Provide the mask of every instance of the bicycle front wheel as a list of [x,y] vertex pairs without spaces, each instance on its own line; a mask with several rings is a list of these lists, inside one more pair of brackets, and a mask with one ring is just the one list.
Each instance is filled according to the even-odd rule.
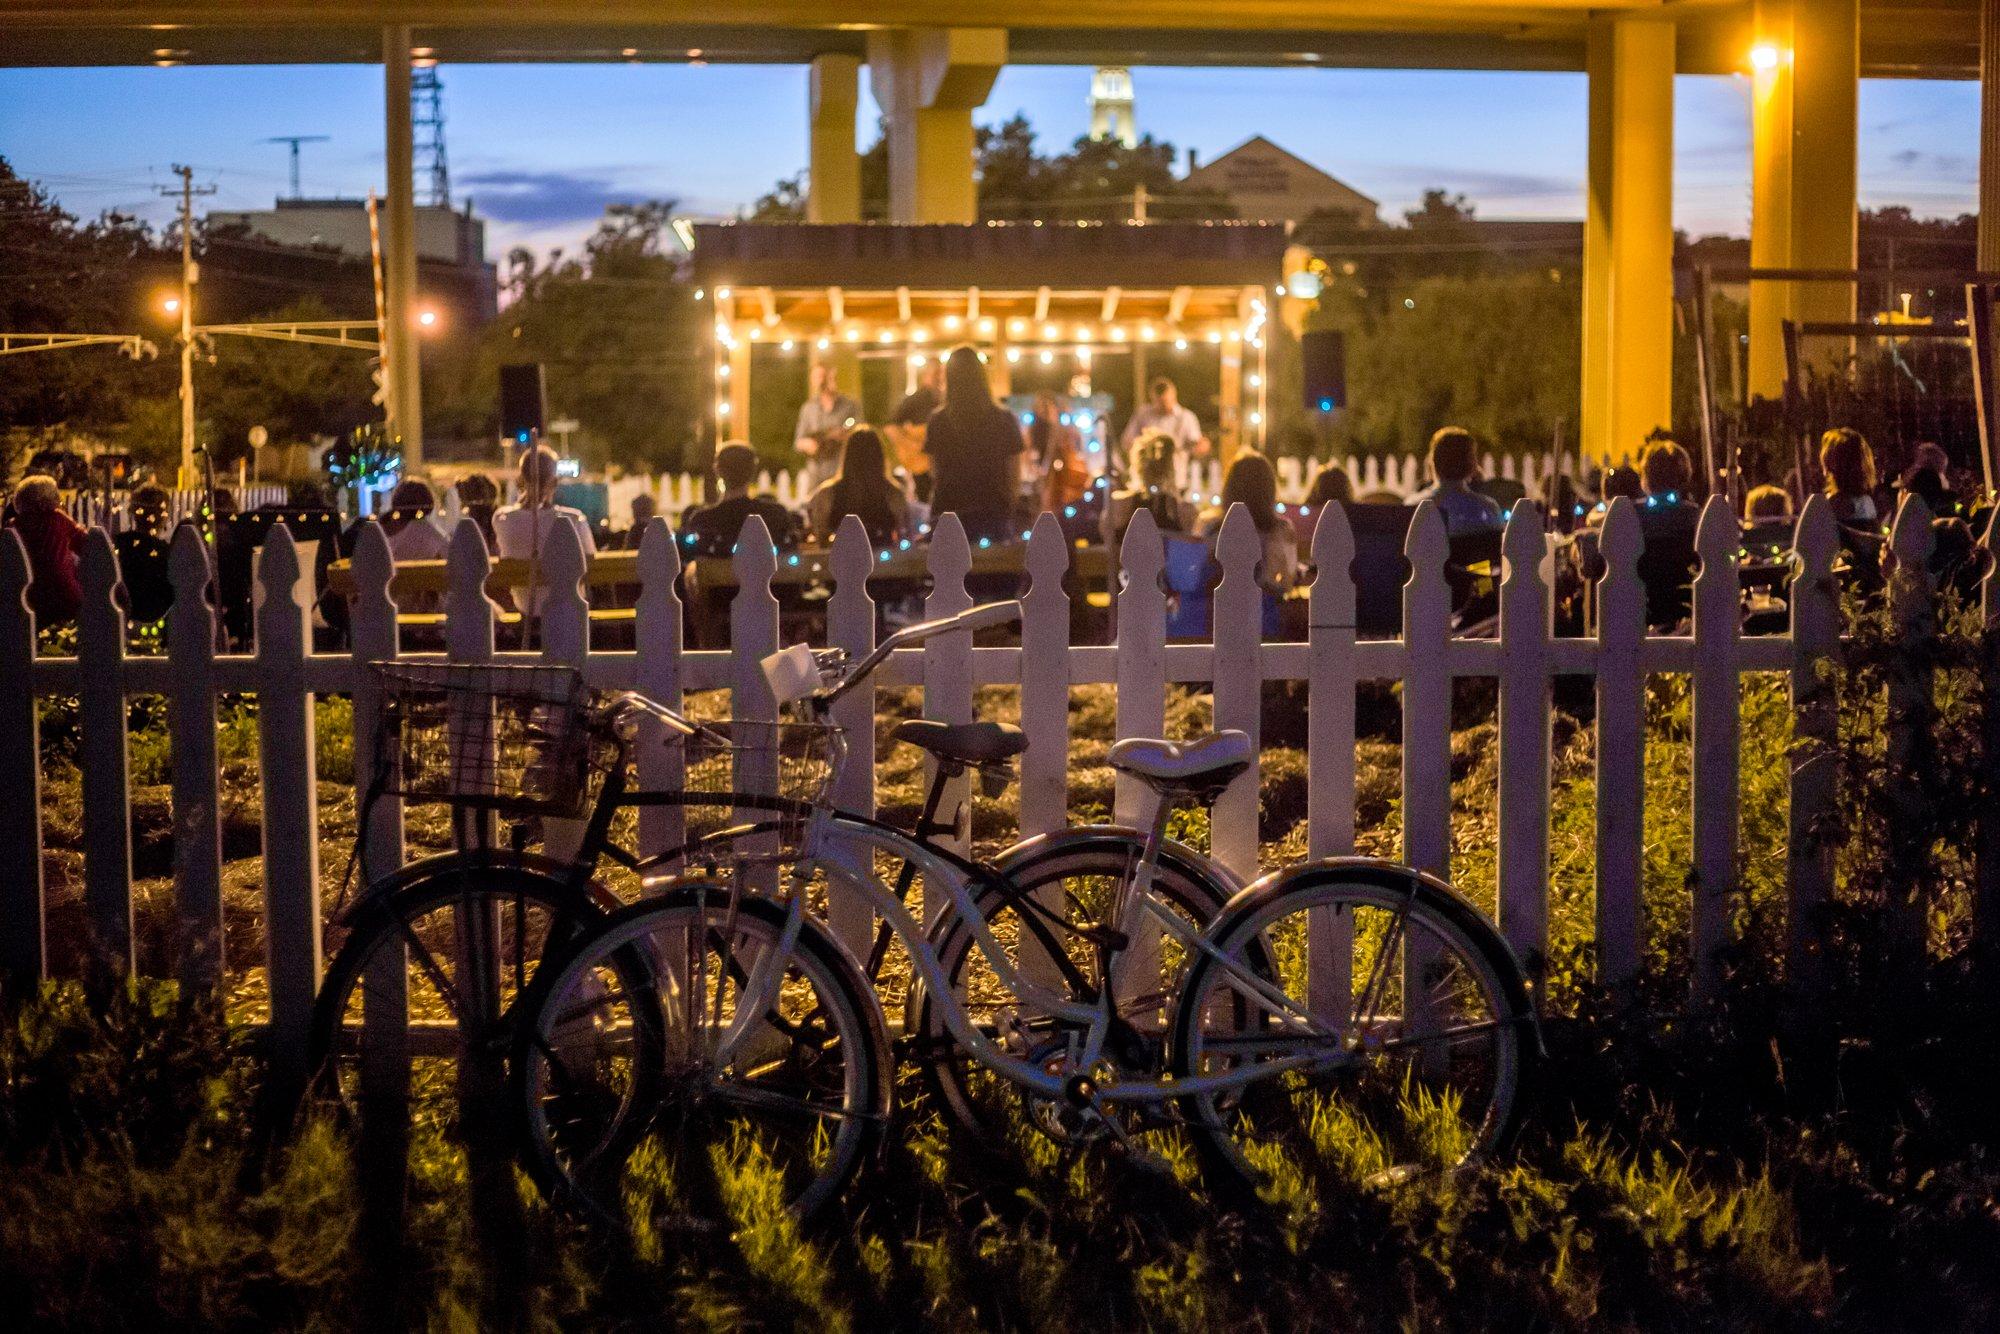
[[[1246,893],[1211,931],[1215,953],[1201,952],[1189,972],[1175,1018],[1172,1063],[1176,1079],[1222,1076],[1266,1065],[1246,1087],[1189,1095],[1184,1112],[1220,1188],[1227,1192],[1301,1174],[1317,1185],[1386,1180],[1428,1170],[1454,1170],[1504,1149],[1513,1137],[1541,1047],[1525,981],[1505,944],[1464,900],[1402,867],[1321,866],[1281,876]],[[1260,961],[1275,960],[1275,979]]]
[[[643,1219],[655,1227],[686,1228],[740,1222],[766,1200],[808,1217],[834,1200],[878,1138],[891,1107],[890,1060],[879,1009],[850,957],[809,917],[782,958],[787,908],[771,898],[698,882],[675,887],[613,916],[536,982],[517,1033],[512,1078],[526,1166],[547,1195],[605,1224]],[[632,959],[645,960],[646,981],[634,983]]]

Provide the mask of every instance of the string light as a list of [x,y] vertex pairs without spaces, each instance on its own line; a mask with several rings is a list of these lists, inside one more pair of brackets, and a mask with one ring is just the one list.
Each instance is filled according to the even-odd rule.
[[1009,334],[1018,335],[1025,331],[1027,324],[1026,320],[1017,316],[1008,321]]
[[794,340],[790,338],[785,338],[780,345],[780,350],[785,353],[789,353],[793,351],[795,346]]
[[910,330],[907,340],[914,344],[921,345],[927,343],[929,335],[926,330],[919,328]]
[[722,400],[717,402],[716,411],[717,417],[726,417],[730,415],[731,409],[731,403],[727,400]]
[[1009,347],[1006,352],[1006,358],[1009,363],[1018,363],[1021,357],[1021,350],[1016,347]]
[[1059,335],[1059,329],[1054,323],[1046,323],[1042,328],[1042,335],[1045,340],[1055,340]]
[[1126,341],[1127,337],[1127,331],[1121,326],[1115,326],[1110,330],[1110,335],[1113,342],[1122,343]]
[[829,350],[832,344],[830,338],[823,336],[817,340],[816,345],[817,349],[823,352]]
[[947,315],[942,322],[944,329],[948,332],[957,332],[962,325],[962,318],[956,315]]
[[879,344],[884,345],[892,344],[895,340],[895,335],[893,331],[884,328],[878,335],[877,340]]
[[716,371],[718,378],[724,379],[728,379],[732,373],[732,369],[730,365],[726,360],[717,364]]
[[851,343],[859,341],[861,337],[861,331],[858,326],[849,326],[845,331],[844,336],[846,341]]
[[1054,357],[1053,352],[1047,349],[1040,351],[1039,358],[1040,364],[1047,366],[1053,363]]
[[1186,337],[1177,337],[1174,341],[1174,346],[1176,351],[1186,351],[1188,347],[1188,343]]
[[922,368],[927,362],[927,357],[921,353],[913,353],[908,358],[908,364],[914,368]]
[[727,287],[719,287],[716,292],[716,296],[718,300],[730,300],[733,291]]
[[983,317],[978,324],[979,331],[983,334],[990,335],[997,329],[997,321],[992,317]]
[[1142,326],[1140,330],[1140,337],[1142,341],[1149,343],[1155,341],[1155,329],[1149,324]]
[[1262,387],[1262,375],[1253,373],[1247,377],[1248,388],[1256,389]]
[[1222,341],[1222,335],[1219,331],[1211,330],[1207,335],[1207,342],[1212,345],[1219,345]]

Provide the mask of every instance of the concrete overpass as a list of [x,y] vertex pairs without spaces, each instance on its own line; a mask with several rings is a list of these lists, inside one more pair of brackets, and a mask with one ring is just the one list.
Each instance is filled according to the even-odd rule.
[[[889,123],[892,219],[906,223],[973,221],[972,116],[1005,63],[1501,69],[1585,72],[1590,81],[1584,312],[1583,446],[1596,452],[1626,452],[1670,416],[1673,75],[1744,73],[1753,78],[1753,265],[1776,268],[1851,269],[1855,258],[1857,85],[1861,76],[1984,79],[1981,143],[1981,268],[2000,269],[2000,0],[1147,0],[955,0],[944,28],[934,0],[505,0],[0,0],[0,63],[15,65],[383,63],[386,71],[391,412],[414,457],[421,449],[415,349],[409,67],[414,62],[652,61],[809,63],[810,217],[844,223],[860,216],[854,121],[862,69]],[[1853,318],[1853,292],[1841,284],[1758,284],[1753,288],[1750,390],[1774,394],[1782,381],[1782,320]]]

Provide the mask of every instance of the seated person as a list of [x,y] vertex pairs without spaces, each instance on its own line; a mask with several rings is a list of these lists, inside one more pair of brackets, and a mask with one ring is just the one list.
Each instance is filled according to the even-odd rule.
[[727,441],[717,448],[712,469],[721,494],[714,503],[688,512],[681,521],[682,556],[727,556],[733,552],[745,521],[754,514],[763,519],[777,548],[784,549],[798,545],[801,526],[799,518],[773,498],[752,494],[758,471],[758,457],[753,447],[744,441]]
[[[499,557],[538,562],[558,524],[568,524],[573,528],[586,558],[595,554],[596,546],[588,521],[580,511],[553,503],[558,483],[558,456],[547,446],[538,446],[523,453],[519,471],[520,503],[496,511],[493,522]],[[523,586],[510,589],[516,608],[528,616],[539,616],[546,600],[544,588]]]
[[1297,540],[1290,525],[1276,512],[1277,476],[1268,458],[1254,451],[1244,451],[1233,460],[1225,476],[1219,504],[1203,513],[1194,527],[1195,536],[1205,539],[1214,554],[1224,521],[1231,506],[1240,502],[1248,509],[1262,541],[1263,552],[1258,571],[1258,582],[1268,593],[1281,593],[1296,580],[1299,566]]
[[645,531],[658,512],[658,503],[650,492],[641,491],[632,498],[631,505],[632,525],[620,536],[619,545],[624,550],[638,550],[642,543]]
[[147,485],[133,492],[130,503],[131,528],[113,538],[119,561],[120,577],[125,587],[129,622],[135,625],[150,624],[164,617],[173,603],[173,588],[170,576],[169,547],[166,535],[171,503],[167,491],[156,485]]
[[1141,508],[1152,512],[1157,528],[1164,533],[1191,531],[1199,516],[1195,506],[1178,494],[1175,478],[1178,447],[1173,437],[1163,432],[1151,432],[1140,437],[1133,447],[1130,474],[1134,483],[1110,496],[1106,517],[1111,542],[1115,550],[1134,516]]
[[880,434],[866,425],[856,427],[847,439],[838,474],[817,488],[806,500],[805,511],[808,527],[820,542],[830,543],[846,515],[859,516],[873,546],[884,547],[916,534],[908,499],[899,483],[888,473],[885,446]]
[[1886,518],[1885,509],[1877,494],[1877,471],[1872,449],[1862,433],[1851,428],[1840,427],[1828,430],[1821,438],[1820,463],[1825,479],[1825,490],[1837,520],[1845,527],[1880,533]]
[[1752,489],[1745,498],[1745,519],[1752,524],[1775,523],[1791,523],[1793,515],[1790,494],[1783,488],[1775,485],[1763,484]]
[[1644,497],[1639,506],[1643,546],[1637,570],[1646,587],[1648,625],[1659,626],[1675,624],[1688,614],[1696,561],[1696,533],[1700,512],[1689,493],[1693,468],[1691,456],[1673,440],[1652,441],[1643,452],[1639,470]]
[[436,496],[428,483],[417,479],[406,479],[395,488],[390,499],[390,509],[381,521],[393,559],[398,562],[445,559],[449,545],[448,539],[435,524]]
[[1302,549],[1309,548],[1319,516],[1330,504],[1354,504],[1353,482],[1345,469],[1336,464],[1328,463],[1318,468],[1304,498],[1298,506],[1288,507],[1284,517],[1290,522],[1299,545]]
[[1413,505],[1429,500],[1436,504],[1444,519],[1448,533],[1458,533],[1500,528],[1504,521],[1502,508],[1497,502],[1474,489],[1472,483],[1477,476],[1476,441],[1470,432],[1460,427],[1448,426],[1438,430],[1431,439],[1429,449],[1429,467],[1433,480],[1432,485],[1410,498]]
[[9,523],[20,535],[29,559],[31,578],[26,600],[40,630],[73,621],[81,610],[82,594],[79,571],[86,533],[63,509],[60,490],[54,478],[42,473],[24,477],[13,493]]
[[1911,466],[1899,478],[1899,490],[1922,498],[1934,518],[1959,514],[1960,502],[1951,484],[1949,462],[1942,449],[1934,443],[1926,442],[1917,445]]
[[465,516],[472,518],[486,540],[489,552],[497,551],[497,541],[494,529],[494,517],[499,507],[501,495],[499,486],[487,474],[475,472],[467,475],[457,483],[455,489]]

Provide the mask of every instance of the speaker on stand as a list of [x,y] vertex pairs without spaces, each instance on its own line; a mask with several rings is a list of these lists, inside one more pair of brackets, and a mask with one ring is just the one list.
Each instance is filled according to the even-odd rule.
[[546,430],[546,409],[544,371],[541,363],[512,363],[499,366],[501,433],[507,441],[520,448],[527,448],[538,442]]

